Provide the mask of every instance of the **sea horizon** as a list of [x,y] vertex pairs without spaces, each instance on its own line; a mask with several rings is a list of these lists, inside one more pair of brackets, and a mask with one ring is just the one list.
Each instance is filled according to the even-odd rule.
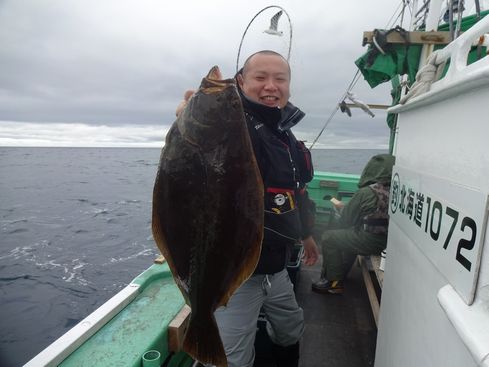
[[[0,256],[0,285],[2,292],[0,327],[0,367],[21,366],[119,291],[149,266],[159,253],[152,237],[151,226],[152,192],[160,157],[160,150],[153,147],[58,147],[0,147],[0,191],[1,195],[0,218],[0,232],[2,239],[2,252]],[[370,156],[386,151],[374,149],[320,149],[312,149],[312,158],[316,172],[321,171],[360,174]]]

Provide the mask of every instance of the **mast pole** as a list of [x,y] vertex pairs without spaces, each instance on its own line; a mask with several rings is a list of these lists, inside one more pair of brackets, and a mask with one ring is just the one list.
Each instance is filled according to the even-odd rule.
[[[425,31],[437,31],[441,9],[443,4],[443,0],[431,0],[429,6],[428,14],[426,20]],[[434,45],[423,45],[421,53],[420,61],[418,70],[425,65],[428,58],[434,50]]]
[[413,31],[415,30],[416,22],[416,15],[418,7],[418,0],[412,0],[412,6],[411,19],[409,31]]

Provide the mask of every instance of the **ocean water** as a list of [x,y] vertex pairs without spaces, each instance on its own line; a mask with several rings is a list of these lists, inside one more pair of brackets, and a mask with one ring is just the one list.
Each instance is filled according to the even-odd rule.
[[[0,367],[21,366],[120,290],[150,265],[158,253],[151,234],[151,208],[152,190],[161,150],[150,148],[0,148]],[[370,157],[385,150],[312,150],[315,170],[359,174]]]

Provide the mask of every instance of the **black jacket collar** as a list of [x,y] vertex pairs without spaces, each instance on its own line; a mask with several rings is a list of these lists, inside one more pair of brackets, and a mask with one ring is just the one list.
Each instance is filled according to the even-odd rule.
[[281,132],[289,129],[298,123],[305,115],[305,113],[288,101],[287,105],[282,109],[275,107],[270,107],[256,102],[247,97],[238,86],[243,106],[245,112],[249,113],[255,117],[261,122],[270,128]]

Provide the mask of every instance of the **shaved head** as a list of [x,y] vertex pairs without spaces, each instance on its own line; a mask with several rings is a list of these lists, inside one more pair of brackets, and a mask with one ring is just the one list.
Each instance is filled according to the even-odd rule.
[[237,76],[238,84],[245,95],[256,102],[272,107],[276,107],[283,108],[287,103],[290,96],[290,67],[286,59],[281,55],[273,51],[266,50],[260,51],[248,57],[242,69]]
[[291,74],[291,71],[290,66],[287,60],[280,54],[274,51],[270,50],[264,50],[254,53],[247,58],[243,66],[241,73],[243,75],[248,71],[250,63],[252,62],[252,60],[255,56],[262,55],[267,55],[280,57],[287,65],[289,76],[290,78]]

